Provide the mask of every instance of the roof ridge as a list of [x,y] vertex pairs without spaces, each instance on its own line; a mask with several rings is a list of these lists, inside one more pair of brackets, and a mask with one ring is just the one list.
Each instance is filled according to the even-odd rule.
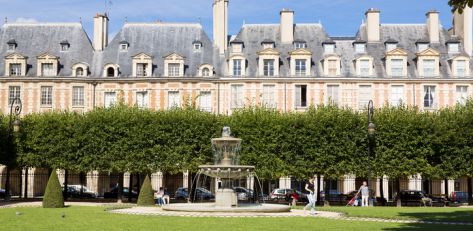
[[14,26],[78,26],[82,27],[82,24],[79,22],[8,22],[3,25],[3,27]]
[[125,28],[127,26],[194,26],[202,28],[202,26],[200,23],[196,23],[174,22],[128,22],[124,24]]

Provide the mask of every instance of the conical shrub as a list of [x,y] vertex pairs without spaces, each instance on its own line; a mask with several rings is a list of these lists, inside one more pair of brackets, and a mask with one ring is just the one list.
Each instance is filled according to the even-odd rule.
[[137,203],[138,206],[151,206],[155,205],[153,189],[152,190],[151,182],[148,174],[146,177],[142,185],[139,195]]
[[55,170],[53,170],[49,178],[45,193],[43,200],[43,208],[63,208],[64,206],[64,200],[62,191],[59,180],[57,174]]

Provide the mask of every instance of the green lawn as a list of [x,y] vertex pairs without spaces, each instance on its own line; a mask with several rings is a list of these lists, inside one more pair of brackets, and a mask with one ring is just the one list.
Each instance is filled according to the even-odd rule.
[[[272,230],[292,230],[296,231],[305,230],[420,230],[427,230],[431,231],[438,230],[472,230],[472,226],[454,226],[432,225],[365,222],[342,221],[319,218],[204,218],[174,217],[123,215],[112,214],[99,207],[71,207],[62,209],[24,208],[16,208],[0,209],[0,230],[94,230],[203,230],[207,231],[214,230],[221,230],[225,231],[236,230]],[[17,211],[22,213],[20,216],[16,215]],[[65,218],[60,217],[64,212]]]
[[359,217],[386,218],[393,219],[411,219],[429,221],[450,221],[469,222],[473,222],[473,208],[464,208],[442,207],[369,207],[365,208],[359,207],[318,207],[319,210],[340,212],[344,213],[348,216]]

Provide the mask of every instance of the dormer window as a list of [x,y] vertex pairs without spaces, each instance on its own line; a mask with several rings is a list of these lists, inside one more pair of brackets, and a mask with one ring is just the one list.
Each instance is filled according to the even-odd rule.
[[202,43],[201,42],[196,40],[196,41],[193,42],[193,50],[197,52],[201,50],[202,46]]
[[307,46],[306,42],[301,40],[297,40],[299,41],[295,41],[294,44],[294,48],[297,49],[305,49]]
[[416,41],[417,48],[417,52],[421,52],[428,49],[429,48],[429,44],[430,44],[428,40],[423,39]]
[[73,76],[78,77],[84,77],[88,76],[88,65],[85,63],[77,63],[72,66],[72,72]]
[[389,40],[385,41],[386,52],[392,51],[393,50],[397,48],[397,46],[398,42],[396,40],[392,39],[387,39]]
[[25,76],[26,72],[27,62],[26,63],[27,57],[23,56],[17,53],[13,53],[5,57],[5,70],[9,70],[5,72],[5,75],[10,76]]
[[47,53],[46,53],[39,56],[37,56],[37,75],[39,76],[50,77],[55,76],[58,74],[59,66],[59,57],[57,57]]
[[10,52],[12,52],[16,50],[17,44],[15,40],[13,38],[11,41],[10,39],[7,43],[9,53]]
[[243,50],[244,45],[243,41],[235,39],[236,40],[234,40],[230,42],[232,49],[232,53],[241,53]]
[[459,43],[449,43],[448,46],[448,52],[451,53],[459,53]]
[[163,57],[164,59],[165,68],[164,71],[164,75],[168,77],[180,77],[184,76],[184,63],[185,57],[175,53],[173,53]]
[[129,47],[129,43],[126,41],[121,41],[119,45],[119,47],[120,51],[124,51],[123,52],[127,51]]
[[68,41],[66,40],[62,41],[61,41],[60,45],[61,47],[61,51],[68,51],[70,47],[70,45]]
[[365,53],[366,51],[366,43],[363,41],[355,41],[353,44],[356,53]]
[[331,54],[335,53],[335,42],[333,40],[329,39],[323,42],[322,43],[324,50],[324,54]]
[[213,66],[209,64],[204,64],[200,66],[198,72],[199,72],[198,75],[202,77],[212,77],[213,75]]
[[271,40],[267,39],[265,40],[261,43],[263,47],[263,51],[265,49],[271,49],[275,48],[275,42]]
[[152,71],[152,61],[153,57],[144,53],[140,53],[132,57],[133,67],[132,72],[133,70],[133,76],[140,77],[151,77]]

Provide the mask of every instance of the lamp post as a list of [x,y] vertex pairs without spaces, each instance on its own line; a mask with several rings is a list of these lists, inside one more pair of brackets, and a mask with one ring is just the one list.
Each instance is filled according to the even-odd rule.
[[[22,103],[20,99],[21,98],[16,97],[10,102],[11,104],[9,117],[9,122],[7,143],[8,147],[7,149],[9,153],[7,155],[11,155],[13,151],[12,142],[13,144],[13,133],[17,133],[20,129],[20,125],[19,116],[21,112],[22,108]],[[5,195],[5,200],[9,201],[11,197],[10,192],[10,167],[12,166],[6,166],[6,170]]]
[[[372,121],[372,119],[374,112],[374,107],[373,102],[371,99],[368,104],[368,124],[367,128],[368,140],[368,188],[371,188],[371,155],[373,151],[373,147],[372,140],[376,131],[376,129],[375,125]],[[373,202],[371,199],[371,192],[369,189],[370,193],[368,201],[369,205],[369,206],[373,206]]]

